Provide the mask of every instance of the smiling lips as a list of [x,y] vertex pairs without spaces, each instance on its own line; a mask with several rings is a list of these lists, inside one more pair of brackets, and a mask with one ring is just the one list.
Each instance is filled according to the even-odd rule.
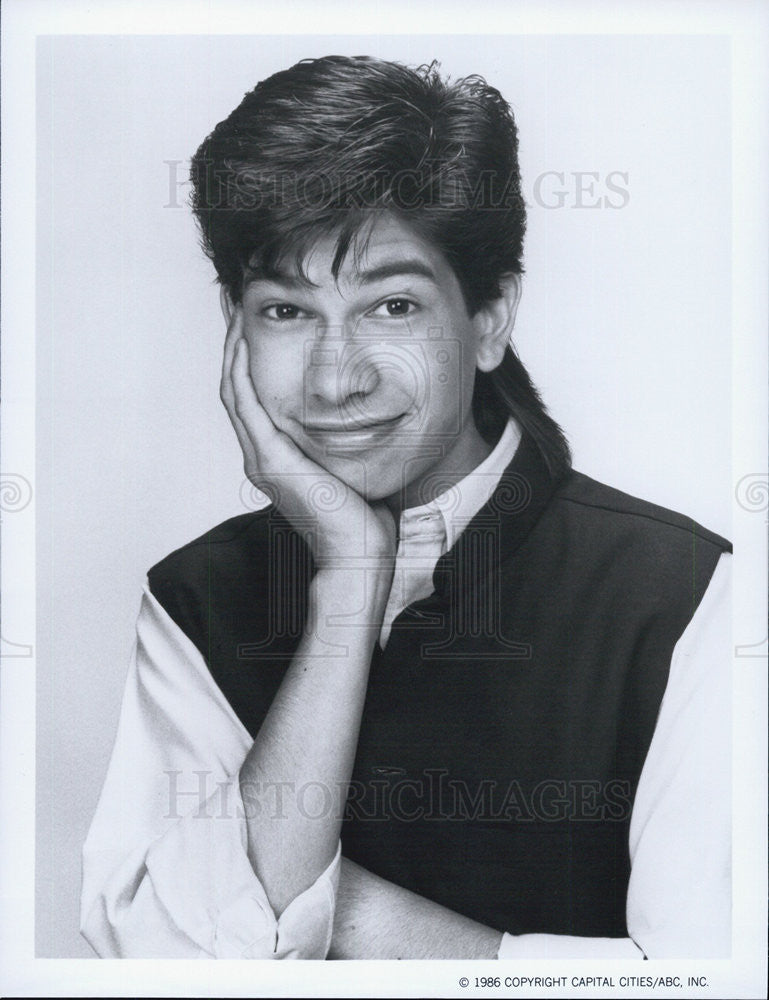
[[384,428],[394,424],[400,420],[404,414],[399,414],[393,417],[385,417],[373,420],[357,421],[353,420],[341,422],[313,422],[304,424],[305,429],[310,433],[341,433],[373,430],[379,428]]
[[378,438],[385,435],[395,428],[403,419],[406,414],[400,414],[394,417],[386,417],[375,420],[353,420],[346,422],[321,422],[307,423],[303,425],[306,433],[312,437],[332,438],[341,442],[347,441],[351,442],[362,439]]

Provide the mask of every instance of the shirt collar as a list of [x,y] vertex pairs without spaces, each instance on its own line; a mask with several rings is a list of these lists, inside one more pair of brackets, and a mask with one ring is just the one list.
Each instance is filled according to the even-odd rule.
[[494,493],[504,472],[510,464],[517,450],[521,437],[521,432],[516,422],[510,418],[499,440],[488,456],[470,473],[426,504],[402,510],[400,521],[400,538],[414,536],[441,525],[446,537],[445,548],[451,549],[461,533]]

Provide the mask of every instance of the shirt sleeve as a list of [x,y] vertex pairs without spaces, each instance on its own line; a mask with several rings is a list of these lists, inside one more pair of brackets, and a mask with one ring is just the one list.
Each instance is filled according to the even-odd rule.
[[718,958],[730,956],[731,940],[731,555],[723,554],[697,612],[674,650],[670,679],[635,798],[629,839],[632,868],[628,894],[627,919],[629,933],[649,958]]
[[674,649],[668,683],[635,798],[629,834],[631,870],[627,899],[628,938],[612,939],[536,934],[513,936],[505,933],[498,954],[498,958],[666,958],[729,957],[731,945],[731,685],[731,556],[725,552],[721,557],[698,609]]
[[124,694],[116,740],[98,804],[83,850],[81,932],[102,958],[325,958],[330,945],[339,875],[340,849],[327,869],[277,919],[247,857],[246,818],[237,775],[253,742],[212,678],[199,652],[145,587],[137,627],[137,636]]

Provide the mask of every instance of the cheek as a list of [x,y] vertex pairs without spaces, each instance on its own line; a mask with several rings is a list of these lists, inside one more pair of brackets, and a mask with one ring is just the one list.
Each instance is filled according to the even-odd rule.
[[[289,409],[294,390],[293,382],[296,378],[296,368],[290,364],[285,351],[277,349],[277,345],[272,345],[251,337],[247,337],[249,345],[250,375],[259,401],[276,424],[280,424],[280,416],[283,411]],[[299,376],[301,386],[301,370]]]
[[471,402],[474,390],[475,376],[475,357],[466,345],[457,340],[443,347],[438,347],[431,356],[429,368],[429,409],[437,418],[442,413],[447,420],[458,414],[464,414]]

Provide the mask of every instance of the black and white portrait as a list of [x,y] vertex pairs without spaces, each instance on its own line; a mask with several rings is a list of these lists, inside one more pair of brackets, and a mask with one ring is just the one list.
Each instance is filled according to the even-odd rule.
[[[36,665],[35,955],[40,959],[197,959],[165,966],[177,990],[223,988],[242,994],[257,959],[262,991],[328,991],[364,958],[392,995],[395,960],[445,960],[414,973],[419,995],[476,995],[483,984],[584,994],[586,976],[610,995],[631,995],[635,978],[666,969],[676,996],[708,995],[727,966],[736,982],[755,945],[746,874],[761,858],[748,795],[761,721],[747,714],[766,655],[761,594],[749,574],[765,538],[765,496],[751,383],[759,357],[738,265],[747,255],[743,208],[734,200],[745,133],[732,103],[740,82],[729,32],[528,33],[524,26],[410,32],[286,33],[248,20],[228,33],[42,32],[35,37],[34,381],[35,464],[3,467],[34,497],[34,633],[3,631],[4,666]],[[311,967],[322,985],[300,986]]]

